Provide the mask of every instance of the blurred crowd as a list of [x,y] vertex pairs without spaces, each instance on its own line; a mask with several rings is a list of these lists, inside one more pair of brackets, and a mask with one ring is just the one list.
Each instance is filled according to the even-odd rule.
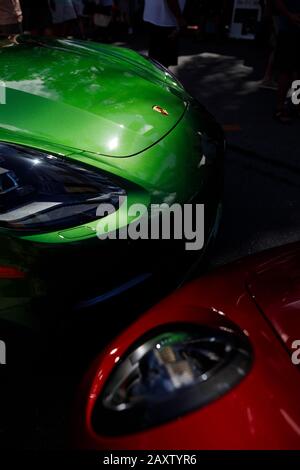
[[[210,34],[222,40],[228,33],[232,17],[234,0],[0,0],[0,36],[7,36],[25,32],[35,35],[51,35],[59,37],[72,37],[107,42],[115,41],[120,31],[124,31],[126,35],[130,35],[137,29],[148,34],[149,56],[166,66],[176,65],[178,57],[178,41],[183,32],[194,29],[194,36],[201,39]],[[258,43],[267,44],[268,57],[265,75],[262,81],[262,86],[277,89],[277,106],[273,117],[282,123],[288,123],[292,120],[286,105],[286,99],[293,80],[300,79],[300,0],[259,0],[262,12],[261,21],[257,23],[256,39]],[[300,117],[300,106],[297,112]]]
[[300,0],[261,0],[262,13],[262,20],[258,27],[257,40],[268,45],[268,56],[266,69],[262,82],[262,86],[268,88],[273,89],[277,91],[277,99],[275,112],[273,117],[279,122],[283,124],[290,124],[294,117],[300,117],[300,106],[294,106],[288,97],[292,90],[292,82],[300,79]]
[[105,37],[101,38],[101,34],[108,37],[108,31],[113,25],[118,24],[127,28],[128,33],[132,33],[132,23],[136,15],[143,10],[143,0],[0,0],[0,35],[16,34],[20,32],[27,32],[34,35],[54,35],[60,37],[75,36],[83,39],[92,38],[106,39]]
[[[15,34],[24,31],[36,35],[74,36],[76,37],[106,40],[117,30],[125,30],[129,35],[133,33],[134,28],[142,24],[144,8],[149,5],[155,10],[157,1],[162,5],[169,0],[42,0],[0,0],[0,35]],[[224,33],[224,29],[230,21],[233,0],[185,0],[181,4],[181,0],[177,0],[181,5],[184,4],[184,13],[187,24],[196,25],[198,34],[202,36],[206,33],[213,32],[220,36]]]

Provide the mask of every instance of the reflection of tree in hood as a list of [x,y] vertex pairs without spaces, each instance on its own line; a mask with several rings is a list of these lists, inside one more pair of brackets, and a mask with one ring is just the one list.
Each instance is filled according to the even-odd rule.
[[[99,55],[90,57],[72,54],[67,54],[63,51],[59,50],[60,45],[59,41],[55,44],[51,39],[51,45],[57,45],[58,49],[45,47],[33,38],[28,37],[22,46],[16,46],[19,50],[10,47],[11,55],[6,52],[2,59],[0,50],[0,66],[2,73],[6,78],[7,87],[21,90],[26,92],[35,90],[36,95],[57,101],[61,99],[64,103],[77,106],[79,95],[81,100],[81,107],[87,110],[92,110],[95,105],[95,97],[105,96],[108,105],[121,109],[126,106],[120,97],[120,93],[127,99],[130,92],[134,97],[135,87],[135,81],[128,79],[117,97],[106,94],[106,81],[102,81],[102,73],[106,64],[99,61]],[[26,41],[30,41],[30,49],[32,45],[36,46],[32,53],[35,59],[30,62],[26,53]],[[110,74],[113,82],[115,72],[119,77],[119,70],[114,71],[109,62]],[[16,56],[20,67],[15,66]],[[68,83],[67,87],[61,85]]]

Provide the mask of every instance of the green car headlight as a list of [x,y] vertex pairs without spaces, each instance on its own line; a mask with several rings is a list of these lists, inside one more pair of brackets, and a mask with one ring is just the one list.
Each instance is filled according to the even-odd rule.
[[126,191],[119,186],[117,182],[112,181],[111,177],[102,172],[56,155],[52,155],[24,147],[4,143],[0,143],[0,227],[21,231],[29,232],[58,230],[84,224],[97,219],[96,212],[100,203],[109,203],[117,209],[119,204],[119,198],[126,195]]
[[169,326],[164,332],[154,332],[134,346],[118,364],[113,371],[96,403],[92,417],[94,429],[101,434],[120,435],[135,432],[164,423],[204,406],[228,392],[245,377],[252,364],[252,350],[247,337],[241,332],[234,330],[191,325]]

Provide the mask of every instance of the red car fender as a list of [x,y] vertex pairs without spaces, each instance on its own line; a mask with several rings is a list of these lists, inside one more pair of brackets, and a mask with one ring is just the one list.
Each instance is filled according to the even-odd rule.
[[[300,449],[300,407],[299,402],[300,380],[299,370],[292,363],[290,356],[267,319],[259,310],[247,289],[247,279],[254,270],[269,257],[269,253],[250,258],[219,270],[180,289],[146,313],[111,343],[94,362],[85,378],[78,395],[74,412],[73,428],[75,432],[73,443],[76,447],[103,450],[138,450],[183,449],[187,450],[218,449]],[[113,437],[95,434],[91,422],[91,415],[96,400],[115,365],[133,343],[148,331],[160,325],[177,322],[217,325],[231,321],[247,335],[252,345],[254,354],[254,362],[251,370],[244,380],[225,395],[206,406],[162,425],[130,435]],[[300,322],[298,330],[300,339]]]

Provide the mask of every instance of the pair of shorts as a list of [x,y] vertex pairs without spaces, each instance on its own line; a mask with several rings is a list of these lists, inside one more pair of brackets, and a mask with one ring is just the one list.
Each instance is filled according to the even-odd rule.
[[39,30],[43,30],[52,26],[52,18],[49,5],[47,0],[39,0],[38,2],[35,0],[21,0],[21,4],[23,15],[23,26],[25,31]]
[[275,68],[282,72],[291,73],[296,72],[300,72],[300,31],[292,29],[291,30],[281,31],[279,32],[278,37],[276,50],[275,57]]
[[129,3],[125,0],[120,0],[119,4],[118,6],[121,13],[125,14],[129,14]]
[[11,35],[18,34],[22,33],[22,24],[20,23],[16,23],[14,24],[4,25],[0,25],[0,37],[7,37]]
[[170,35],[174,34],[177,28],[169,27],[163,27],[155,25],[151,23],[147,23],[149,38],[149,57],[159,62],[166,67],[173,65],[177,65],[178,61],[178,39],[174,38],[170,39]]
[[76,13],[78,17],[80,17],[84,15],[84,4],[83,0],[72,0],[73,6]]
[[77,14],[73,4],[72,0],[54,0],[55,5],[55,9],[51,8],[53,23],[56,24],[64,23],[64,22],[77,19]]

